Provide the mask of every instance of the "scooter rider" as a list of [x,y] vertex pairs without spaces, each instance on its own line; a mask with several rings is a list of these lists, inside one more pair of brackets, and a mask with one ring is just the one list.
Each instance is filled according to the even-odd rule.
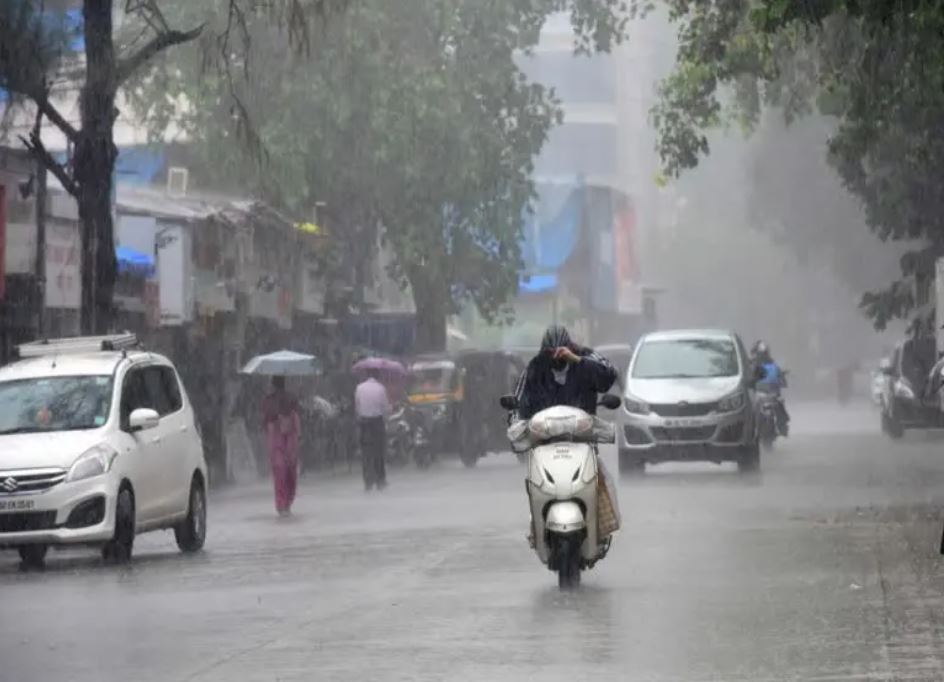
[[590,414],[596,414],[598,395],[607,392],[617,379],[617,371],[608,360],[591,349],[580,346],[573,342],[567,330],[563,326],[553,325],[547,329],[542,340],[540,352],[530,362],[518,382],[515,393],[518,405],[515,419],[529,419],[542,410],[559,405],[576,407]]
[[757,382],[757,390],[774,395],[780,398],[777,402],[779,414],[784,424],[789,424],[790,418],[785,406],[785,402],[781,396],[782,389],[787,387],[786,377],[783,371],[773,358],[769,346],[763,341],[757,341],[752,350],[752,357],[755,367],[761,368],[764,372],[763,377]]

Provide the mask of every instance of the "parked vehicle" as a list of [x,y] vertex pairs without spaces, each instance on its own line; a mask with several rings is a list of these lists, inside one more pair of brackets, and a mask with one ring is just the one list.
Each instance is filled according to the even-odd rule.
[[886,378],[883,387],[881,418],[881,429],[892,439],[902,438],[906,430],[938,428],[944,425],[939,396],[936,391],[928,390],[934,383],[930,381],[936,358],[936,341],[929,337],[909,338],[897,344],[890,358],[881,362],[881,370]]
[[495,395],[512,390],[524,366],[513,354],[502,351],[466,351],[450,356],[428,357],[413,362],[408,393],[411,407],[424,418],[420,421],[426,426],[433,452],[456,454],[467,467],[474,467],[488,452],[506,449],[505,428],[505,416],[495,404]]
[[[531,543],[538,557],[549,569],[558,573],[559,588],[568,589],[579,586],[581,571],[589,569],[606,556],[610,546],[612,532],[619,527],[619,517],[615,491],[605,484],[602,464],[598,457],[598,444],[615,442],[615,426],[573,407],[557,406],[540,412],[528,421],[514,422],[506,433],[515,451],[530,451],[529,471],[526,485],[531,513]],[[610,409],[619,408],[620,399],[608,394],[600,402]],[[501,398],[501,407],[510,411],[517,408],[515,396]],[[604,495],[606,504],[600,504]]]
[[21,360],[0,369],[0,547],[17,549],[25,567],[41,567],[50,545],[82,544],[100,547],[104,560],[121,563],[130,561],[136,535],[147,531],[173,529],[180,550],[191,553],[202,549],[206,535],[206,506],[207,468],[193,410],[174,365],[163,356],[138,349],[133,335],[43,341],[19,346]]
[[760,466],[760,451],[752,391],[757,379],[741,339],[731,331],[665,331],[647,334],[638,344],[626,375],[622,422],[619,437],[619,464],[621,474],[642,473],[647,462],[687,461],[736,462],[742,472],[756,471]]

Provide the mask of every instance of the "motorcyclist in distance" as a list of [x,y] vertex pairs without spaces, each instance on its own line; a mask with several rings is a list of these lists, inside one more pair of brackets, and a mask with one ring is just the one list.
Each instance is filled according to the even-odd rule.
[[785,425],[789,423],[790,417],[781,394],[783,388],[787,388],[787,383],[785,373],[779,365],[773,358],[769,346],[763,341],[757,341],[754,345],[751,355],[755,367],[763,370],[763,375],[757,382],[757,391],[775,395],[779,398],[778,403],[778,410]]
[[515,393],[517,400],[517,419],[529,419],[542,410],[560,405],[578,408],[590,414],[596,414],[598,394],[607,392],[617,379],[617,371],[607,359],[590,349],[573,342],[566,328],[552,324],[543,335],[540,352],[530,362],[519,380]]

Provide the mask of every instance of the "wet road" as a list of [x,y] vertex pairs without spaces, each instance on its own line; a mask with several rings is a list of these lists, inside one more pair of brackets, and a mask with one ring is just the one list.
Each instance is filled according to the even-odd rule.
[[918,436],[892,446],[875,432],[876,417],[863,410],[818,412],[810,406],[795,410],[796,436],[763,459],[763,476],[745,481],[731,469],[697,465],[657,467],[642,480],[619,484],[625,527],[608,558],[586,576],[580,592],[564,595],[526,547],[522,471],[506,457],[493,457],[471,472],[447,464],[430,473],[393,472],[387,493],[365,495],[354,478],[305,483],[294,520],[275,520],[266,488],[224,492],[213,499],[210,542],[203,556],[178,556],[169,535],[141,538],[136,562],[128,569],[102,568],[91,555],[54,555],[45,574],[18,574],[12,554],[0,555],[0,682],[219,682],[320,680],[621,680],[758,682],[765,680],[943,680],[944,669],[944,561],[938,554],[944,475],[944,439]]

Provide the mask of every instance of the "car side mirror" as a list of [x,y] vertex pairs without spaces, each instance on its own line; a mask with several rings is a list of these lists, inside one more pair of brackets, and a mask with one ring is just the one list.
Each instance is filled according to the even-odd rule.
[[518,405],[518,399],[513,395],[505,395],[500,398],[500,404],[503,409],[510,411],[517,409]]
[[599,404],[606,409],[611,410],[616,410],[622,405],[622,401],[620,397],[612,394],[604,394],[601,398]]
[[146,408],[140,408],[135,410],[130,414],[129,421],[129,431],[133,433],[148,430],[155,428],[159,425],[160,418],[158,414],[155,410]]

